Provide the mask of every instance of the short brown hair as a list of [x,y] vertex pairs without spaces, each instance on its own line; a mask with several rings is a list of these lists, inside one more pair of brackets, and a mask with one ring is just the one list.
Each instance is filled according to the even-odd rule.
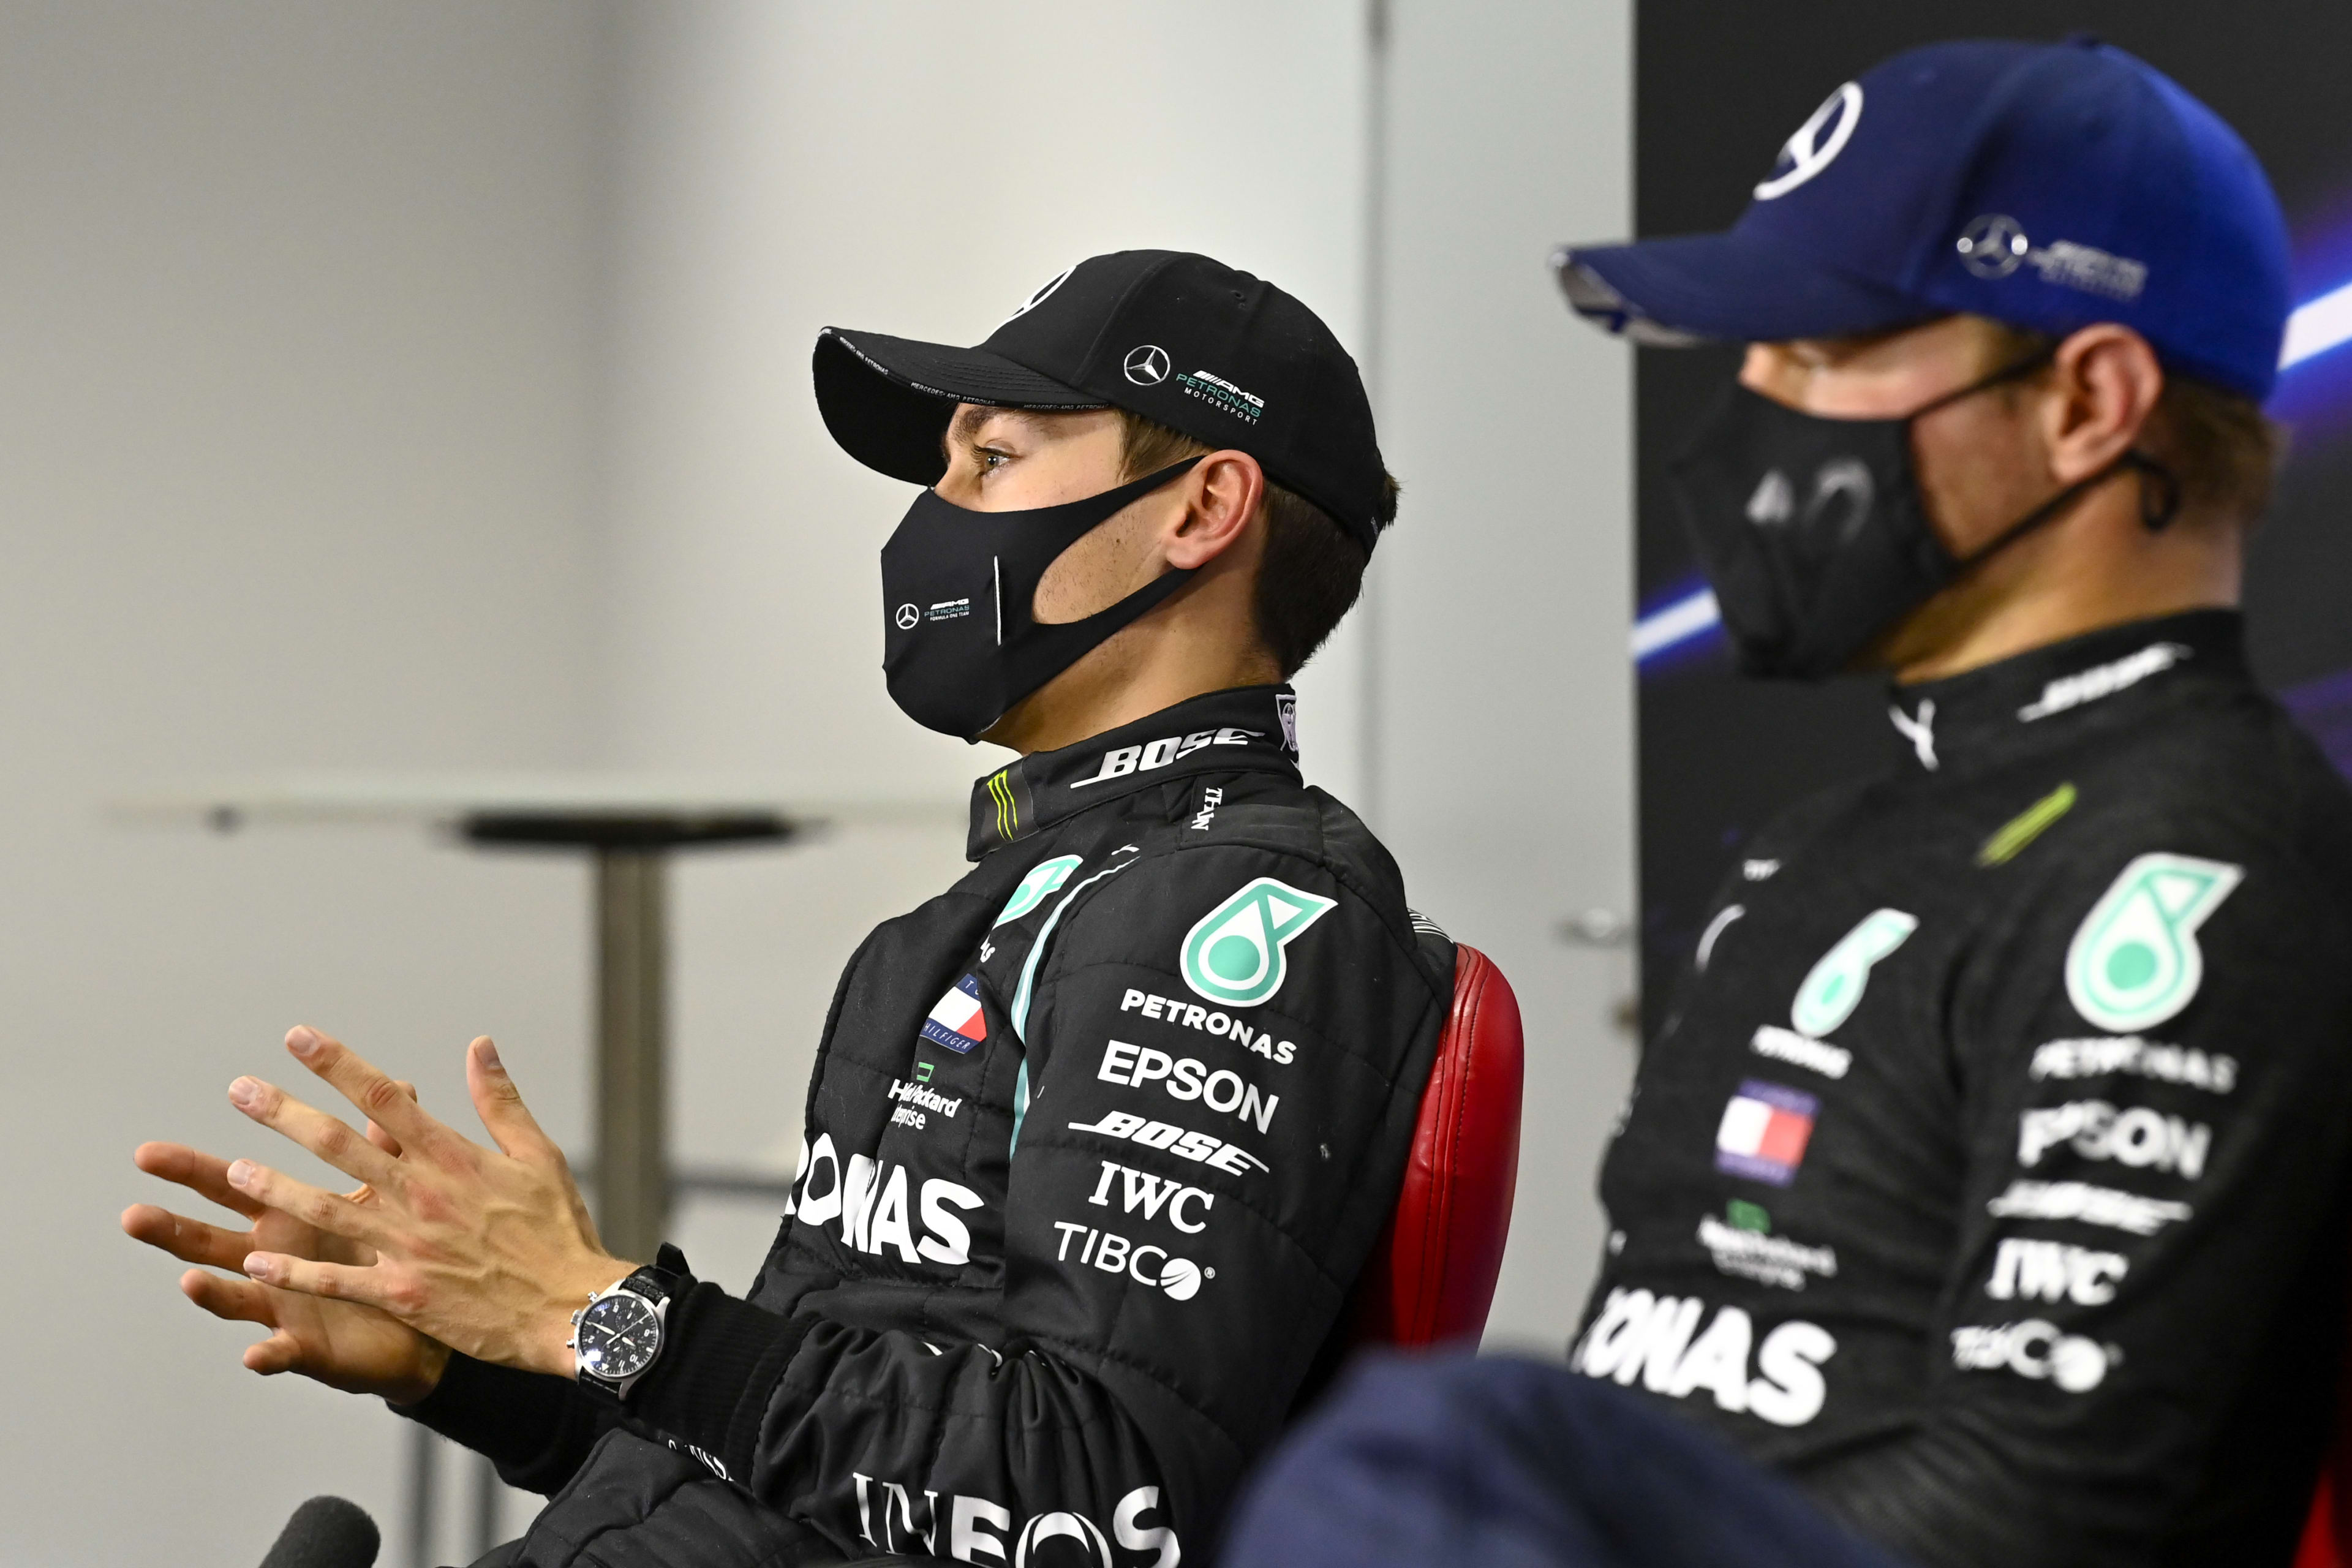
[[[1269,479],[1261,506],[1266,535],[1252,599],[1253,616],[1260,639],[1286,681],[1308,661],[1359,598],[1370,552],[1318,505]],[[1175,429],[1123,408],[1114,408],[1121,422],[1123,478],[1132,479],[1214,448]],[[1400,488],[1394,477],[1383,474],[1382,523],[1393,517]]]
[[[2164,388],[2147,425],[2148,454],[2161,463],[2179,487],[2179,502],[2189,508],[2216,510],[2251,526],[2268,508],[2278,468],[2287,447],[2287,433],[2248,397],[2167,368]],[[1995,321],[1992,351],[1987,369],[1995,369],[2055,350],[2059,338]]]

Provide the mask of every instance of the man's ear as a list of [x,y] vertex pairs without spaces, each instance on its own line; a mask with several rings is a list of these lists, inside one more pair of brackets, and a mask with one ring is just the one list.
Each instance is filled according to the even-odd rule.
[[1232,547],[1244,533],[1260,509],[1265,490],[1265,477],[1256,459],[1238,450],[1222,450],[1206,455],[1184,479],[1183,511],[1162,540],[1168,564],[1180,570],[1202,567]]
[[2042,399],[2041,421],[2054,479],[2061,484],[2074,484],[2107,468],[2139,443],[2145,426],[2162,395],[2165,374],[2151,346],[2139,334],[2117,323],[2099,323],[2079,330],[2065,339],[2055,351],[2047,384],[2053,395]]

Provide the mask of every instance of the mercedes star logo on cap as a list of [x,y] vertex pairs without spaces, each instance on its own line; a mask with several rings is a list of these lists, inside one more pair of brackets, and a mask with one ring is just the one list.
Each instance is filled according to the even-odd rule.
[[1034,292],[1007,318],[1008,321],[1018,319],[1037,307],[1056,291],[1076,268],[1073,267],[1065,269]]
[[1857,82],[1848,81],[1838,89],[1786,140],[1773,174],[1753,188],[1757,200],[1773,200],[1809,182],[1836,159],[1853,135],[1864,107],[1864,91]]
[[1963,266],[1976,277],[1990,279],[2004,278],[2016,271],[2031,247],[2018,221],[2003,214],[1986,214],[1969,222],[1955,244]]
[[1139,385],[1157,384],[1165,379],[1171,368],[1169,357],[1163,349],[1154,344],[1143,344],[1131,349],[1122,364],[1127,380]]

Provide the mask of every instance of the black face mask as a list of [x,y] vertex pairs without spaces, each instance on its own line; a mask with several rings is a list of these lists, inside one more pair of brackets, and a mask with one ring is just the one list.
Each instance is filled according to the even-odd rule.
[[1953,557],[1931,528],[1914,467],[1911,426],[1925,414],[2038,370],[2051,356],[2045,352],[1930,402],[1905,416],[1886,419],[1829,418],[1797,411],[1735,383],[1669,468],[1685,520],[1744,675],[1815,680],[1843,671],[1884,631],[1959,574],[2061,512],[2081,494],[2128,467],[2156,480],[2144,500],[2144,520],[2153,531],[2168,522],[2179,498],[2168,474],[2137,451],[2061,490],[1964,560]]
[[1040,624],[1032,616],[1034,593],[1049,567],[1070,545],[1129,504],[1196,466],[1196,456],[1107,492],[1054,507],[984,512],[958,507],[926,489],[880,552],[886,635],[884,667],[890,696],[908,716],[927,728],[974,741],[1015,703],[1176,592],[1194,571],[1174,568],[1097,614],[1067,624]]

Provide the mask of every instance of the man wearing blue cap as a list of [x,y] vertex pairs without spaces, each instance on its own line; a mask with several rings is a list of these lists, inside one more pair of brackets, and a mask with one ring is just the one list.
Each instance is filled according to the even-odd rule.
[[2339,780],[2247,676],[2237,609],[2242,542],[2264,505],[2277,440],[2263,418],[2288,310],[2284,226],[2259,165],[2230,129],[2167,78],[2115,48],[1981,41],[1913,50],[1841,87],[1796,131],[1730,232],[1561,252],[1561,281],[1580,313],[1644,342],[1747,342],[1744,369],[1673,469],[1685,515],[1743,670],[1762,677],[1891,674],[1892,766],[1800,805],[1761,834],[1715,906],[1667,1025],[1649,1045],[1601,1184],[1613,1228],[1567,1373],[1494,1362],[1374,1373],[1264,1479],[1229,1562],[1819,1563],[1962,1564],[2285,1563],[2293,1552],[2336,1405],[2352,1111],[2352,805]]

